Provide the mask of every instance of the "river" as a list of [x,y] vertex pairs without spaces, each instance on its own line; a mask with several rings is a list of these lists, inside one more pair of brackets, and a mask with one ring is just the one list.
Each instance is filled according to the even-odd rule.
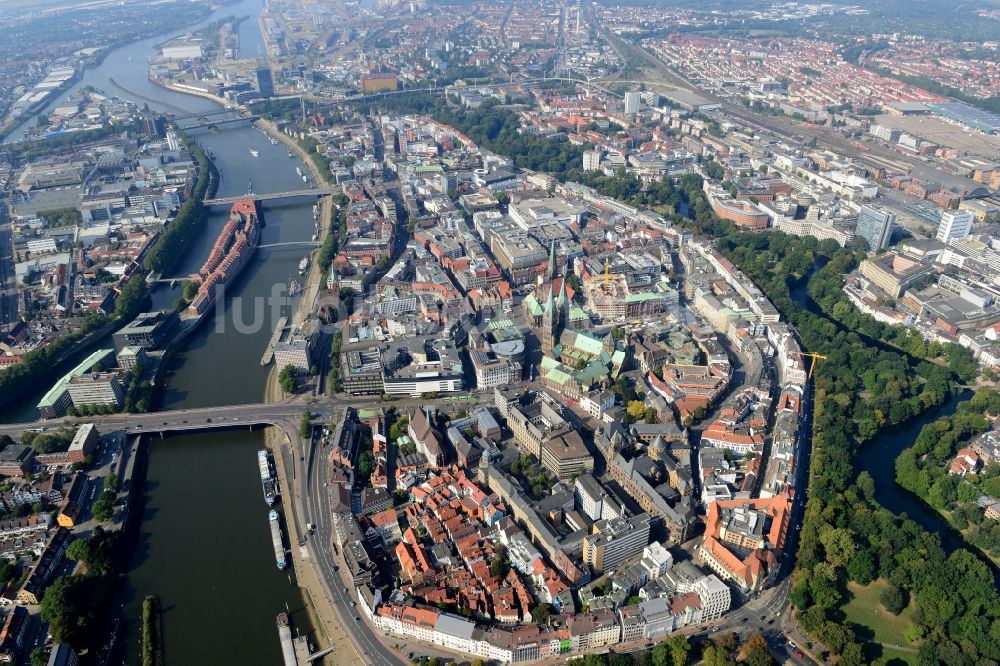
[[[118,661],[138,664],[138,624],[143,596],[156,593],[162,602],[166,664],[222,663],[282,663],[274,616],[289,610],[297,627],[309,630],[294,573],[276,570],[255,455],[264,443],[263,432],[234,432],[179,436],[150,442],[145,510],[135,550],[117,601],[125,607]],[[163,401],[165,409],[261,401],[268,369],[260,366],[260,359],[282,307],[287,311],[294,305],[285,298],[263,300],[273,293],[281,294],[308,249],[306,245],[262,248],[227,291],[223,315],[205,321],[185,343],[167,371]],[[241,53],[252,58],[263,49],[258,20],[264,0],[246,0],[219,8],[211,17],[185,30],[137,42],[111,52],[99,67],[89,70],[64,98],[85,84],[121,96],[162,111],[180,109],[197,112],[219,108],[211,101],[162,89],[147,81],[146,64],[156,45],[173,36],[228,15],[251,17],[240,25]],[[219,197],[245,193],[251,178],[255,193],[303,188],[294,160],[252,126],[225,129],[220,134],[198,133],[194,137],[213,154],[222,175]],[[308,241],[314,232],[311,200],[264,204],[261,245]],[[171,276],[183,276],[199,268],[229,214],[226,208],[213,209],[206,228],[186,256],[172,269]],[[153,308],[170,307],[181,291],[164,285],[152,292]],[[12,417],[32,419],[37,397]],[[251,156],[250,147],[259,152],[258,159]]]
[[[886,430],[856,451],[854,463],[856,472],[867,471],[874,480],[875,498],[880,505],[896,515],[905,515],[928,531],[938,535],[945,550],[949,553],[965,544],[961,536],[934,510],[915,495],[897,484],[895,478],[895,461],[904,449],[912,445],[923,427],[939,418],[953,414],[959,402],[970,397],[972,392],[967,391],[952,396],[940,407],[926,411],[919,416],[899,426]],[[826,317],[819,307],[808,294],[806,278],[790,286],[792,299],[801,307],[819,316]]]

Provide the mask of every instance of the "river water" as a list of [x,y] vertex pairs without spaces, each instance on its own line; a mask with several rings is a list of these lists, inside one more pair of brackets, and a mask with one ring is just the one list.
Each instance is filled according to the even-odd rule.
[[[878,503],[896,515],[905,515],[928,531],[938,535],[945,550],[950,552],[964,545],[961,535],[918,497],[897,484],[895,478],[895,460],[904,450],[912,445],[924,426],[940,418],[953,414],[959,402],[972,396],[969,390],[950,398],[938,408],[929,410],[900,426],[886,430],[856,451],[854,463],[857,473],[867,471],[874,480],[875,498]],[[790,285],[792,299],[801,307],[815,314],[826,317],[807,292],[807,280],[803,279],[799,283]]]
[[[293,573],[277,571],[256,463],[256,450],[264,446],[263,432],[229,432],[172,437],[150,442],[145,511],[136,547],[118,601],[125,607],[119,656],[126,664],[138,663],[138,624],[143,596],[157,594],[162,604],[166,663],[171,664],[279,664],[282,658],[275,622],[276,613],[289,610],[298,629],[309,629]],[[204,322],[176,356],[167,373],[163,401],[165,409],[262,401],[268,368],[260,367],[261,357],[282,307],[288,312],[294,304],[281,297],[308,246],[261,248],[227,292],[222,314]],[[299,164],[252,126],[224,129],[220,134],[198,133],[193,136],[213,154],[222,175],[218,196],[233,196],[246,192],[250,179],[256,193],[302,189],[303,184],[295,169]],[[155,45],[180,32],[130,44],[109,54],[100,67],[89,70],[67,95],[86,84],[158,110],[199,112],[219,108],[209,100],[164,90],[147,81],[147,58],[155,54]],[[311,200],[264,204],[261,245],[308,241],[314,232]],[[221,8],[199,25],[228,16],[251,16],[240,25],[241,53],[252,58],[263,49],[258,20],[264,0],[246,0]],[[229,214],[225,208],[212,209],[207,226],[190,251],[175,266],[170,277],[187,275],[199,268]],[[181,290],[163,285],[152,293],[153,308],[171,307]],[[33,419],[36,396],[11,418]],[[259,152],[258,159],[251,156],[250,147]]]

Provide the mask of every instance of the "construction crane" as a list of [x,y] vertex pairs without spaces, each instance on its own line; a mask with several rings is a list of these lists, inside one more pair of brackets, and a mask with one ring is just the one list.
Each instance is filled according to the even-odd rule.
[[807,380],[811,379],[816,363],[820,360],[827,360],[828,357],[815,352],[789,352],[803,358],[807,357],[811,359]]
[[605,259],[603,281],[605,290],[607,290],[609,286],[610,280],[610,262],[609,257]]

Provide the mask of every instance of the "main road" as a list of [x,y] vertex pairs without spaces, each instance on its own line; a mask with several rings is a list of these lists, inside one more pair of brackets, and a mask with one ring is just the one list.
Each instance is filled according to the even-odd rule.
[[123,430],[128,434],[159,434],[229,428],[281,425],[291,420],[297,423],[303,412],[310,411],[313,421],[329,421],[342,407],[364,407],[379,406],[396,409],[431,405],[467,406],[493,403],[492,394],[483,394],[450,398],[408,398],[393,400],[381,400],[371,397],[313,397],[307,400],[297,396],[274,403],[254,403],[181,409],[144,413],[125,413],[87,417],[67,417],[63,419],[45,419],[28,422],[0,424],[0,434],[16,438],[26,431],[50,430],[89,423],[96,425],[99,431]]

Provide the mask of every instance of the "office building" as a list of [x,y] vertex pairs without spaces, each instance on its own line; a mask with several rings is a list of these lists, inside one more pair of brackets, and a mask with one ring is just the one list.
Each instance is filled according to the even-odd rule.
[[311,349],[310,338],[298,336],[293,339],[279,342],[274,349],[274,359],[277,368],[282,369],[290,365],[299,373],[308,373],[311,367]]
[[139,346],[127,346],[120,350],[117,356],[118,367],[122,369],[140,373],[146,367],[148,360],[143,347]]
[[270,68],[266,67],[260,67],[255,70],[258,91],[263,98],[274,97],[273,75]]
[[926,276],[935,273],[935,267],[932,262],[916,260],[891,251],[883,255],[862,261],[858,270],[861,275],[869,280],[875,286],[883,290],[893,299],[898,298],[902,295],[903,291]]
[[71,463],[83,463],[95,450],[99,441],[99,434],[94,423],[86,423],[79,427],[72,441],[68,450],[68,456]]
[[583,560],[597,571],[612,571],[627,560],[640,554],[649,543],[650,527],[650,518],[646,513],[629,518],[617,518],[599,521],[594,524],[594,533],[584,538],[583,545]]
[[129,346],[141,346],[147,349],[157,349],[163,346],[168,340],[167,336],[171,333],[178,320],[178,315],[176,311],[162,310],[164,311],[141,313],[130,323],[115,333],[113,337],[116,349],[120,351]]
[[491,389],[497,386],[506,386],[512,382],[520,379],[520,371],[510,359],[498,356],[492,351],[469,350],[469,356],[475,372],[478,389]]
[[780,569],[780,561],[787,537],[790,520],[791,501],[786,493],[765,499],[738,499],[713,502],[707,509],[705,537],[697,552],[696,560],[712,569],[719,577],[735,586],[744,594],[758,592],[772,582]]
[[855,237],[864,238],[867,244],[867,250],[876,251],[887,248],[891,238],[893,226],[895,222],[895,215],[887,210],[867,205],[863,205],[860,210],[858,221],[855,231]]
[[0,450],[0,475],[8,477],[15,477],[24,475],[31,471],[33,467],[34,451],[29,447],[16,444],[11,444]]
[[111,371],[107,372],[90,372],[75,376],[70,379],[68,386],[68,391],[73,407],[79,407],[93,405],[109,405],[116,410],[120,410],[124,403],[126,389],[131,377],[129,371]]
[[936,238],[942,242],[947,243],[952,240],[966,237],[970,235],[974,216],[973,212],[968,210],[963,210],[955,211],[947,210],[942,213],[941,220],[938,227]]
[[112,366],[115,357],[112,349],[95,351],[70,372],[62,377],[43,397],[37,406],[41,416],[45,418],[54,418],[64,415],[69,407],[74,406],[69,389],[73,379],[82,375],[102,371]]

